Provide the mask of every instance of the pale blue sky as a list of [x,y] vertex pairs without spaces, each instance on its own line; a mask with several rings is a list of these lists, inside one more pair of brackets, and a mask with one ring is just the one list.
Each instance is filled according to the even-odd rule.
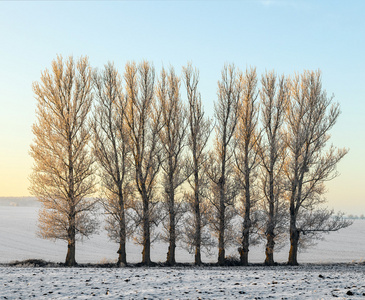
[[343,159],[338,168],[342,175],[327,185],[329,206],[350,213],[365,213],[365,116],[365,51],[365,1],[251,1],[112,1],[106,2],[36,1],[0,1],[0,8],[0,175],[0,196],[27,196],[28,176],[31,170],[32,161],[28,154],[29,146],[32,140],[31,126],[35,119],[35,102],[32,90],[32,82],[39,80],[41,71],[48,67],[57,54],[78,56],[87,54],[93,67],[101,67],[110,59],[122,71],[127,61],[147,59],[155,63],[157,71],[162,66],[174,66],[178,72],[190,60],[201,72],[200,90],[207,113],[213,116],[213,102],[216,98],[217,82],[220,76],[220,71],[225,62],[233,62],[243,70],[248,66],[256,66],[259,74],[273,69],[278,73],[289,75],[308,69],[322,69],[324,88],[341,104],[342,114],[334,129],[332,142],[338,146],[350,148],[350,153]]

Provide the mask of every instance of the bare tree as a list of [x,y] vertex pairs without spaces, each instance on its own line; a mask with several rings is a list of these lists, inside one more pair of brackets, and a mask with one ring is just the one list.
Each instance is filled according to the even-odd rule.
[[186,241],[190,249],[195,250],[195,256],[194,260],[196,265],[202,264],[201,255],[201,250],[202,246],[211,246],[210,234],[205,229],[208,224],[207,212],[208,208],[206,197],[207,179],[204,170],[204,164],[207,160],[207,145],[211,131],[212,131],[211,120],[205,117],[201,101],[201,96],[198,91],[199,75],[197,70],[194,71],[190,63],[183,70],[184,80],[187,94],[188,104],[188,146],[191,157],[188,161],[188,182],[193,192],[187,194],[190,210],[190,214],[186,221],[185,231]]
[[139,242],[143,245],[142,258],[142,264],[151,265],[150,251],[151,241],[151,230],[156,220],[155,189],[157,176],[161,162],[162,149],[159,140],[159,133],[162,127],[161,118],[161,111],[156,102],[155,95],[155,71],[153,66],[149,63],[145,61],[136,66],[136,63],[127,63],[124,76],[126,84],[127,106],[126,122],[129,129],[130,136],[136,186],[142,201],[141,206],[137,201],[134,203],[137,220],[137,225],[142,227],[142,238]]
[[287,82],[283,75],[278,78],[272,71],[262,76],[261,83],[262,83],[261,96],[261,115],[263,130],[262,141],[258,149],[261,158],[262,172],[263,210],[266,214],[265,223],[266,248],[265,252],[266,256],[265,265],[274,265],[274,247],[277,239],[282,235],[284,231],[286,207],[285,206],[284,191],[285,191],[283,174],[286,151],[284,137],[285,133],[284,129],[285,116],[289,93]]
[[125,119],[127,101],[122,92],[122,81],[121,77],[113,64],[108,63],[102,72],[94,73],[94,84],[96,92],[97,103],[92,125],[93,133],[93,153],[99,166],[103,193],[100,199],[107,214],[107,230],[110,238],[119,243],[118,258],[118,267],[127,263],[126,252],[126,240],[130,232],[126,218],[126,211],[130,203],[128,203],[133,192],[132,183],[130,156],[130,143],[128,130]]
[[[332,218],[332,213],[324,213],[324,209],[317,211],[318,206],[325,202],[323,195],[325,191],[325,182],[337,177],[336,165],[347,153],[348,149],[338,149],[332,145],[328,147],[327,143],[330,138],[329,130],[334,126],[340,113],[340,109],[338,103],[332,103],[333,97],[329,98],[322,88],[321,75],[320,71],[306,71],[301,75],[294,76],[290,83],[290,89],[291,95],[290,104],[287,111],[286,120],[288,132],[286,141],[288,149],[288,162],[286,166],[286,174],[289,184],[289,190],[288,195],[290,207],[290,248],[288,264],[297,265],[298,244],[300,240],[300,234],[317,233],[337,230],[348,226],[349,222]],[[298,221],[299,219],[305,220],[301,225]],[[314,222],[321,218],[321,222]],[[301,218],[304,214],[306,218]]]
[[87,58],[82,56],[76,63],[71,56],[64,62],[61,55],[52,61],[52,71],[45,70],[41,76],[41,81],[33,83],[33,88],[37,101],[37,121],[32,127],[35,138],[30,150],[30,154],[34,160],[33,172],[30,178],[31,182],[30,192],[39,199],[43,206],[39,216],[40,233],[43,238],[52,239],[62,239],[68,241],[68,249],[65,264],[70,267],[76,265],[75,254],[76,235],[86,237],[93,233],[96,227],[96,223],[91,214],[95,207],[95,201],[88,198],[94,191],[93,160],[88,150],[88,144],[90,140],[90,131],[88,117],[92,104],[92,71]]
[[216,134],[214,149],[210,154],[208,165],[207,172],[212,184],[212,196],[210,200],[214,208],[211,216],[212,220],[211,224],[213,229],[218,236],[218,263],[222,266],[225,262],[225,245],[233,238],[231,234],[233,233],[232,222],[234,215],[234,201],[236,194],[236,185],[233,179],[233,169],[232,165],[233,151],[232,142],[238,120],[238,107],[240,95],[240,83],[234,65],[225,65],[222,71],[222,79],[218,83],[218,100],[215,104]]
[[242,234],[240,252],[241,265],[248,265],[248,255],[250,239],[250,232],[252,228],[251,211],[257,199],[255,192],[255,188],[257,177],[257,168],[259,164],[258,146],[260,141],[260,135],[257,128],[258,118],[258,106],[256,102],[258,94],[257,89],[257,80],[256,69],[253,68],[240,75],[240,83],[241,95],[239,98],[238,108],[237,127],[234,138],[235,140],[235,147],[234,152],[236,172],[241,191],[240,200],[241,198],[241,215],[243,214]]
[[183,149],[186,143],[185,137],[187,125],[186,120],[186,111],[180,97],[180,79],[176,75],[174,69],[171,67],[168,75],[163,68],[157,90],[157,96],[161,110],[161,123],[163,126],[159,133],[160,138],[163,150],[163,158],[161,166],[163,173],[162,183],[163,187],[163,195],[168,216],[167,221],[163,223],[166,230],[166,238],[169,244],[167,256],[167,264],[172,265],[176,264],[175,255],[176,242],[180,234],[178,224],[183,214],[182,205],[181,201],[177,201],[177,189],[186,179],[183,169]]
[[304,210],[298,215],[297,222],[297,228],[300,228],[301,235],[299,240],[298,247],[304,249],[316,244],[318,240],[322,239],[323,235],[349,226],[354,223],[352,220],[348,220],[344,218],[344,214],[340,212],[336,213],[332,210],[323,207],[319,207],[311,210]]

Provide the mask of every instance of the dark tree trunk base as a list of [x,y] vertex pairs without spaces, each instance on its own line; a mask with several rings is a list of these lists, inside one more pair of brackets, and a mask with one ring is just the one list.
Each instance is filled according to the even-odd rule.
[[245,251],[245,250],[241,248],[240,253],[240,264],[243,266],[248,266],[248,251]]
[[172,266],[176,264],[175,255],[175,250],[176,246],[170,244],[169,248],[168,249],[166,264],[170,266]]
[[201,256],[200,247],[196,249],[195,256],[195,265],[201,265],[202,263]]
[[144,249],[142,253],[142,265],[150,266],[151,265],[150,252],[150,248],[148,247],[144,247]]
[[117,251],[118,255],[118,259],[117,266],[120,267],[125,266],[127,263],[126,257],[126,253],[125,242],[122,241],[120,244],[119,250]]
[[218,265],[224,266],[225,264],[225,249],[219,249],[218,260]]
[[77,264],[75,258],[75,243],[69,242],[68,247],[67,255],[66,256],[65,265],[70,267],[78,265]]
[[290,244],[291,242],[290,248],[288,261],[288,265],[296,266],[299,265],[297,259],[298,248],[299,238],[299,231],[297,230],[292,230],[290,234]]
[[266,258],[264,264],[267,266],[274,266],[275,264],[275,262],[273,258],[273,255],[269,255],[271,256],[266,256]]
[[273,230],[270,230],[270,232],[267,236],[267,242],[265,252],[266,258],[264,264],[268,266],[273,266],[275,265],[274,258],[274,244],[275,246]]

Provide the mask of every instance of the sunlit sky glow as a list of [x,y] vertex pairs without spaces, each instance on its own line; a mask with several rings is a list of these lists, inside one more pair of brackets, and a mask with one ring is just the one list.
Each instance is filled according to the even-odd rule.
[[233,62],[243,70],[248,66],[256,66],[259,74],[271,70],[288,75],[308,69],[322,69],[323,85],[329,95],[335,94],[335,100],[340,103],[342,112],[338,122],[332,132],[332,142],[337,146],[350,148],[350,152],[339,165],[340,176],[328,184],[328,206],[349,213],[358,214],[365,213],[365,72],[365,21],[364,17],[365,1],[252,1],[137,1],[103,2],[39,1],[35,2],[11,1],[0,1],[0,131],[1,135],[0,152],[0,196],[28,196],[28,177],[31,171],[32,161],[28,153],[32,139],[31,126],[35,119],[35,102],[31,82],[39,80],[41,71],[48,68],[57,54],[78,56],[88,55],[92,66],[100,68],[110,60],[122,71],[127,60],[152,60],[157,71],[163,66],[174,66],[178,73],[189,60],[200,70],[200,89],[204,106],[208,115],[213,116],[213,102],[216,98],[217,82],[220,76],[220,71],[225,62]]

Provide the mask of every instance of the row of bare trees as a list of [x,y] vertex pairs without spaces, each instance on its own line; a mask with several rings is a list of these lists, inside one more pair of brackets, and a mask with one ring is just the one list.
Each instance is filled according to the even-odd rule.
[[[97,203],[101,203],[106,214],[106,228],[111,239],[119,243],[118,265],[127,264],[126,241],[132,237],[143,247],[142,264],[151,265],[151,245],[156,227],[161,223],[163,229],[159,236],[168,243],[167,265],[176,264],[175,252],[178,240],[190,251],[195,253],[195,264],[202,264],[201,251],[218,245],[218,264],[225,265],[227,246],[238,245],[241,265],[248,265],[249,246],[260,240],[266,240],[266,265],[274,265],[274,251],[290,237],[289,264],[296,265],[298,248],[323,233],[347,227],[351,223],[324,207],[325,182],[337,176],[336,165],[348,150],[328,146],[329,131],[334,125],[340,112],[339,107],[322,89],[320,72],[307,71],[289,78],[268,72],[261,76],[261,87],[254,67],[243,72],[231,65],[224,66],[218,88],[213,120],[205,115],[198,87],[200,74],[189,63],[178,77],[172,67],[156,77],[154,66],[150,62],[127,63],[122,76],[111,62],[101,70],[93,70],[85,56],[76,61],[71,56],[65,61],[59,56],[52,63],[52,71],[45,70],[33,88],[38,102],[36,123],[32,126],[35,137],[30,152],[34,162],[30,191],[44,204],[39,217],[40,233],[44,238],[63,239],[68,242],[66,265],[76,265],[75,250],[76,237],[88,237],[98,228]],[[182,101],[182,94],[186,95],[186,103]]]

